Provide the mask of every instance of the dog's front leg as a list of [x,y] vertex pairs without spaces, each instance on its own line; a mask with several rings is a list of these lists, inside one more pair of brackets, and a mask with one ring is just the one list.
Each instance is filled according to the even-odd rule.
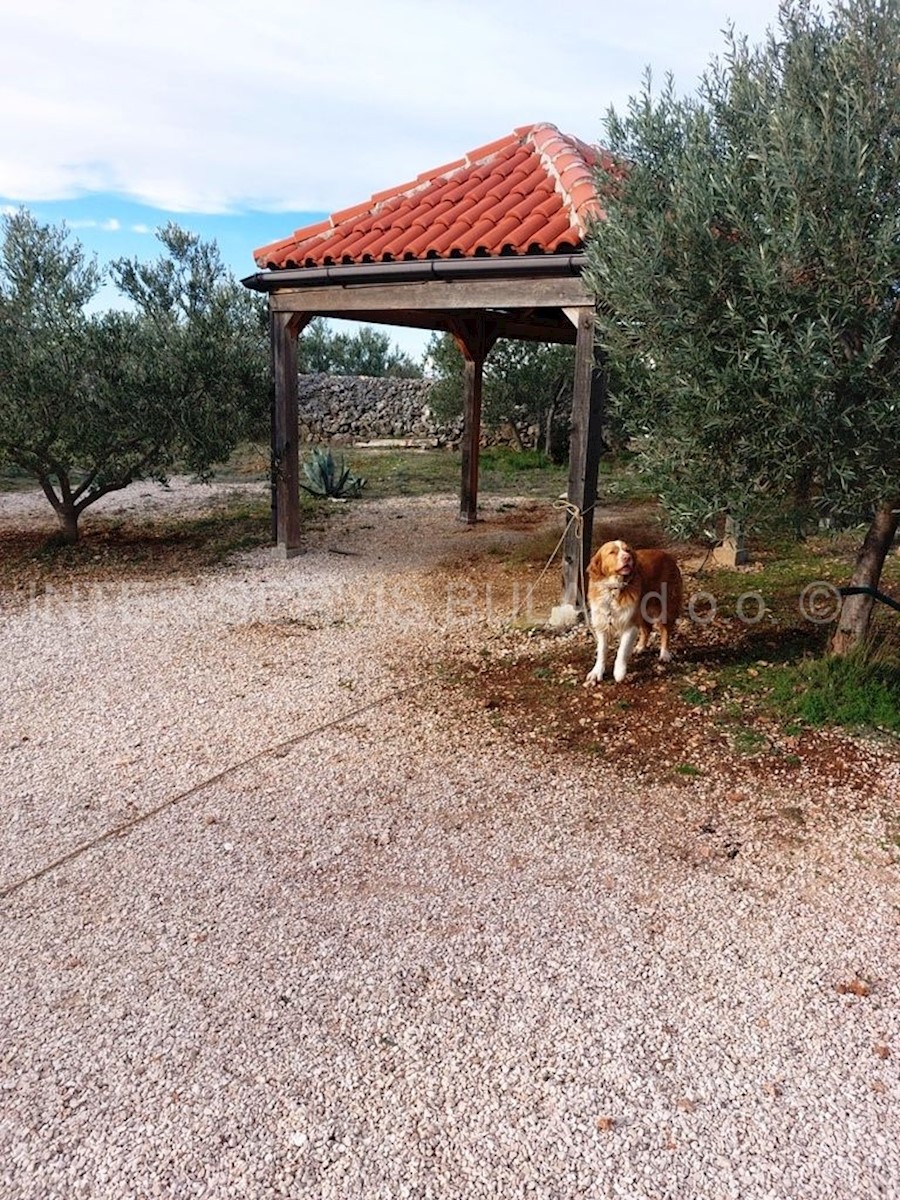
[[664,624],[659,625],[660,641],[660,649],[659,658],[661,662],[670,662],[673,657],[668,647],[669,633],[668,626]]
[[594,666],[585,679],[585,686],[599,683],[602,679],[604,674],[606,657],[607,641],[606,632],[595,629],[595,633],[597,645],[596,658]]
[[622,682],[626,675],[629,661],[634,644],[638,636],[638,631],[635,627],[631,627],[622,634],[615,661],[613,675],[615,682]]

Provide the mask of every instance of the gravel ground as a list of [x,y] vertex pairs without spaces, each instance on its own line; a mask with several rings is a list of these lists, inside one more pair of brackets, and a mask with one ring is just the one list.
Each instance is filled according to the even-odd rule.
[[[92,504],[83,522],[88,525],[98,513],[111,519],[139,514],[142,519],[153,518],[177,508],[181,514],[207,510],[218,501],[239,495],[266,495],[268,488],[264,482],[225,481],[215,480],[202,484],[186,476],[173,476],[166,485],[148,480],[133,484],[126,489],[108,493]],[[0,493],[0,531],[11,527],[45,529],[49,535],[57,530],[55,518],[42,492],[30,489]]]
[[[3,944],[0,996],[0,1193],[4,1198],[143,1197],[276,1198],[626,1197],[638,1200],[857,1200],[900,1196],[900,870],[894,853],[900,774],[890,766],[874,791],[764,792],[739,805],[724,778],[653,789],[603,763],[504,740],[481,705],[442,688],[440,666],[455,645],[475,646],[492,631],[480,621],[451,621],[435,563],[489,535],[454,526],[451,503],[432,499],[367,505],[332,522],[319,548],[286,563],[260,551],[205,577],[39,598],[0,626]],[[759,816],[803,804],[808,818],[795,836]]]

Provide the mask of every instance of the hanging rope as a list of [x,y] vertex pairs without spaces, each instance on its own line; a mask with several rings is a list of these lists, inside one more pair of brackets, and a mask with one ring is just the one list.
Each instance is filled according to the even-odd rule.
[[583,558],[582,550],[585,514],[593,510],[594,504],[583,510],[562,494],[553,503],[554,508],[563,510],[569,515],[562,533],[551,554],[536,580],[529,588],[530,598],[549,569],[566,539],[570,529],[574,526],[574,532],[578,569],[576,581],[576,592],[577,608],[586,609],[586,598],[584,592],[584,583],[581,565]]

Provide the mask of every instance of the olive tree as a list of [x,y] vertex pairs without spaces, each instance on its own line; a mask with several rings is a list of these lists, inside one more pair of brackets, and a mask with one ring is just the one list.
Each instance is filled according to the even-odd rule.
[[[574,349],[568,346],[499,338],[484,363],[483,420],[491,429],[507,424],[519,449],[525,448],[527,426],[536,426],[539,431],[539,446],[550,458],[565,458],[574,366]],[[435,379],[430,401],[437,415],[444,420],[454,419],[462,413],[464,386],[464,360],[451,335],[436,335],[431,338],[426,352]]]
[[64,540],[77,541],[81,514],[101,497],[144,477],[163,481],[175,466],[203,475],[224,458],[264,412],[267,377],[264,310],[225,272],[215,246],[170,225],[158,233],[166,251],[156,264],[116,263],[113,275],[132,303],[131,311],[92,312],[104,274],[62,227],[47,226],[23,210],[4,216],[0,252],[0,458],[34,476],[54,509]]
[[375,377],[418,378],[423,373],[410,356],[391,343],[388,334],[365,325],[352,333],[332,330],[324,318],[315,317],[307,325],[298,340],[298,366],[301,373],[323,373]]
[[[709,528],[726,513],[750,524],[773,510],[863,518],[869,526],[850,582],[874,589],[896,531],[900,494],[900,10],[895,0],[845,0],[825,16],[804,0],[780,8],[778,26],[758,48],[730,33],[724,57],[713,63],[695,97],[677,98],[670,82],[656,98],[648,80],[623,117],[611,111],[606,122],[609,148],[626,170],[600,178],[608,217],[591,228],[587,279],[599,297],[603,344],[619,379],[611,402],[642,440],[644,460],[677,527],[686,532]],[[846,601],[832,649],[846,653],[866,632],[873,600],[864,596]]]

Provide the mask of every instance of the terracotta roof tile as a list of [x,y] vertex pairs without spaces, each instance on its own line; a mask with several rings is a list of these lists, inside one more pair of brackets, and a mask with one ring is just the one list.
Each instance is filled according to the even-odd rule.
[[466,155],[466,161],[473,162],[492,157],[502,150],[514,147],[521,133],[527,131],[528,127],[524,126],[522,130],[515,130],[513,134],[502,137],[473,150]]
[[418,177],[419,180],[441,176],[446,176],[466,165],[466,158],[461,158],[437,168],[421,173]]
[[[572,237],[572,230],[567,213],[559,212],[547,222],[543,235],[548,244],[548,249],[555,251],[560,243],[566,238]],[[574,237],[579,240],[577,232]]]
[[561,249],[579,250],[589,221],[604,216],[592,174],[598,163],[612,164],[606,153],[564,133],[548,123],[518,127],[513,133],[477,148],[461,158],[420,174],[415,180],[374,194],[369,200],[337,212],[329,218],[256,250],[254,256],[260,268],[316,267],[333,264],[468,256],[553,253]]

